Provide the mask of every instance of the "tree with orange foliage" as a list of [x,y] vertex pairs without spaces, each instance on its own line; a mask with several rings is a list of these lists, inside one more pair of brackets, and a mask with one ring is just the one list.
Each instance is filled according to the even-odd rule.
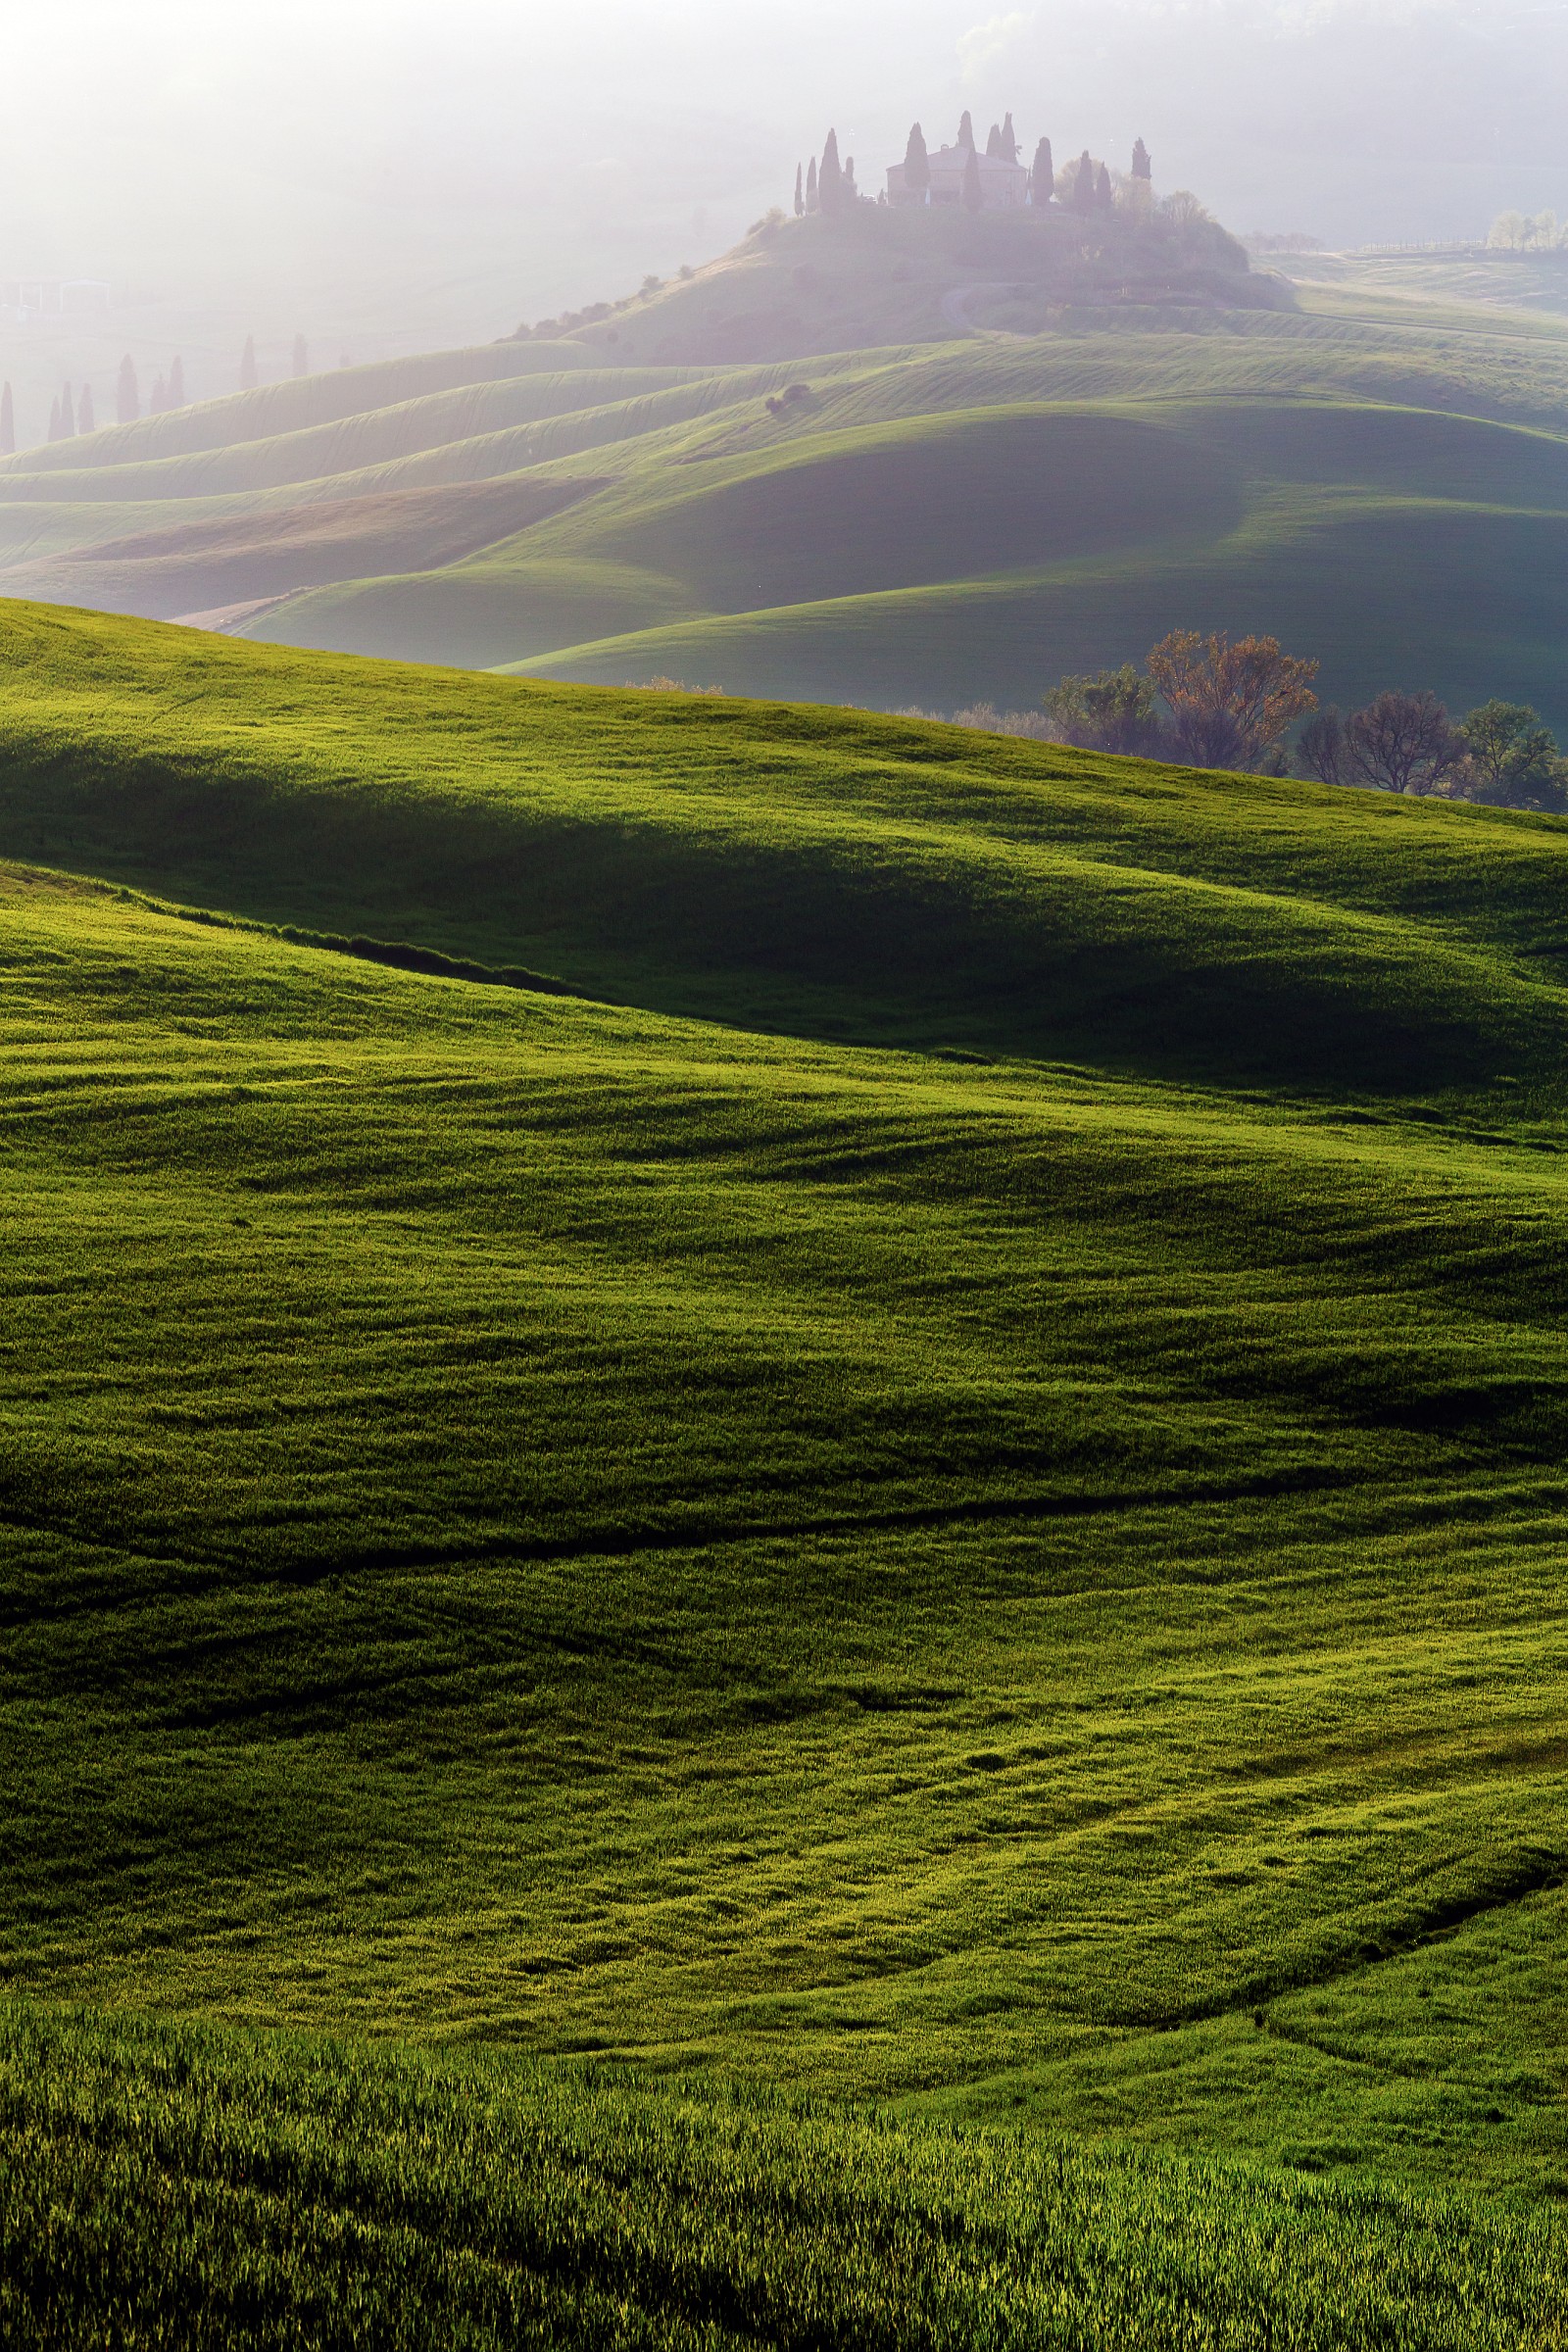
[[1197,766],[1256,772],[1279,755],[1288,728],[1317,705],[1311,684],[1317,673],[1318,662],[1287,656],[1275,638],[1249,636],[1233,645],[1223,632],[1204,638],[1197,632],[1178,630],[1152,649],[1148,659],[1148,671],[1170,712],[1172,742],[1178,756]]

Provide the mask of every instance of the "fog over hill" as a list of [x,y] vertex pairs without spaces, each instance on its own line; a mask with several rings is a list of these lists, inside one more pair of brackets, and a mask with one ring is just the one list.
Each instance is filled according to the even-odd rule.
[[[1141,0],[990,8],[987,0],[865,0],[852,12],[808,0],[787,12],[735,12],[709,0],[655,11],[645,0],[602,0],[568,13],[457,0],[436,19],[413,0],[340,0],[333,8],[158,0],[133,13],[89,0],[67,15],[24,0],[6,13],[12,88],[69,95],[69,103],[14,105],[0,163],[0,270],[102,279],[142,300],[141,319],[205,346],[196,393],[230,390],[241,339],[257,334],[265,374],[285,372],[290,338],[303,331],[328,365],[471,340],[711,256],[789,190],[797,159],[817,147],[830,121],[874,190],[916,116],[946,138],[965,106],[983,122],[1012,106],[1021,138],[1120,155],[1138,134],[1153,148],[1161,187],[1194,186],[1234,228],[1307,229],[1335,244],[1479,235],[1502,207],[1568,210],[1568,168],[1559,138],[1568,21],[1559,0],[1200,0],[1171,10]],[[27,336],[0,318],[6,371],[18,374]]]

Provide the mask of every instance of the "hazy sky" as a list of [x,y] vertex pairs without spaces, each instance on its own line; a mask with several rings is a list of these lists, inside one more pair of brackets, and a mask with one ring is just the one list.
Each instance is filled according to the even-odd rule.
[[707,258],[791,188],[795,164],[833,124],[872,189],[917,116],[933,141],[951,137],[962,105],[984,125],[1010,105],[1021,137],[1122,155],[1143,135],[1162,187],[1193,186],[1234,228],[1304,228],[1341,242],[1480,233],[1502,206],[1568,208],[1568,0],[583,0],[546,8],[519,0],[5,0],[8,100],[0,162],[0,257],[4,268],[110,276],[176,301],[231,300],[276,326],[418,344],[503,332],[518,318],[627,290],[646,271]]

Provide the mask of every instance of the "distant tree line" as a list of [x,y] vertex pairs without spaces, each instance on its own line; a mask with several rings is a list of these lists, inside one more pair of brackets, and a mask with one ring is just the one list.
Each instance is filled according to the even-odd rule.
[[1319,710],[1313,684],[1319,664],[1285,653],[1276,639],[1176,631],[1152,648],[1146,664],[1064,678],[1045,696],[1045,709],[1057,739],[1089,749],[1251,773],[1298,773],[1323,782],[1556,811],[1568,810],[1568,760],[1534,709],[1494,699],[1455,721],[1435,693],[1387,689],[1348,717],[1336,708]]
[[1568,252],[1568,222],[1561,222],[1550,209],[1535,215],[1529,215],[1516,211],[1503,211],[1493,222],[1487,242],[1493,249],[1530,252]]

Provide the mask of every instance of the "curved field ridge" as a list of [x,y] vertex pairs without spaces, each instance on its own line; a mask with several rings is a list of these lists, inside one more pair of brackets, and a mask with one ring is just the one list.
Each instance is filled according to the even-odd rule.
[[606,695],[234,649],[209,638],[12,607],[6,619],[0,850],[52,862],[74,860],[173,897],[323,931],[401,937],[487,963],[547,969],[590,994],[840,1035],[1078,1055],[1189,1078],[1249,1078],[1379,1095],[1555,1089],[1562,1066],[1565,830],[1557,821],[1165,769],[865,716],[656,695]]
[[[721,315],[728,295],[771,283],[761,247],[562,342],[503,345],[280,385],[0,462],[0,590],[195,623],[271,642],[620,685],[665,673],[737,692],[888,707],[1033,706],[1060,673],[1138,659],[1174,625],[1270,632],[1320,662],[1323,696],[1350,708],[1390,684],[1429,685],[1459,709],[1497,695],[1527,701],[1568,731],[1561,660],[1568,565],[1568,339],[1548,322],[1308,288],[1310,308],[1060,310],[1050,330],[936,342],[940,286],[898,284],[858,308],[876,347],[819,349]],[[679,315],[693,331],[671,343],[657,321]]]

